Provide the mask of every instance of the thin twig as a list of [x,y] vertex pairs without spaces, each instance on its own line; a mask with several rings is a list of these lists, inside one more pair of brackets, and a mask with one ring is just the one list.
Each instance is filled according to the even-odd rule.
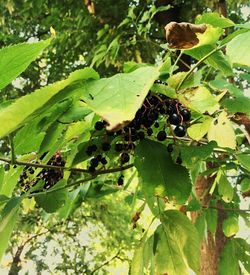
[[104,266],[109,264],[109,263],[115,259],[119,256],[121,250],[120,250],[115,254],[117,255],[115,255],[109,260],[108,260],[102,264],[98,267],[93,270],[90,274],[92,275],[93,274]]
[[216,52],[220,50],[226,46],[226,44],[221,46],[220,46],[216,48],[207,54],[196,63],[188,72],[185,76],[180,82],[178,85],[176,90],[178,91],[182,85],[190,76],[196,68],[208,58]]
[[182,50],[176,59],[175,62],[176,63],[174,63],[170,72],[170,76],[172,76],[173,72],[175,68],[175,67],[179,61],[183,53]]
[[11,151],[11,160],[10,164],[14,165],[15,163],[15,157],[16,159],[15,154],[14,146],[13,137],[11,133],[9,136],[9,140]]

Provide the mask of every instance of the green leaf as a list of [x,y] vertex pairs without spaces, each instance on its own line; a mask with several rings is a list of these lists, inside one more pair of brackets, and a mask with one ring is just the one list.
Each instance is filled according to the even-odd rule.
[[231,184],[228,180],[226,176],[223,174],[222,174],[219,180],[218,191],[219,195],[223,198],[221,199],[227,203],[231,202],[233,198],[234,194],[234,190]]
[[[239,238],[235,238],[228,240],[225,245],[221,254],[219,265],[219,274],[222,275],[232,274],[233,275],[237,275],[244,274],[241,271],[243,265],[248,274],[250,271],[250,247],[249,242],[248,244],[246,240]],[[230,261],[230,265],[228,264]]]
[[[227,58],[221,51],[217,51],[209,57],[204,61],[207,65],[208,64],[214,68],[221,71],[224,75],[228,76],[233,74],[231,66]],[[211,45],[204,45],[197,48],[194,48],[189,50],[185,50],[184,53],[198,60],[202,59],[205,56],[215,49],[215,47]]]
[[218,213],[216,209],[209,208],[204,211],[205,212],[207,227],[210,232],[211,232],[214,236],[216,231],[217,225],[217,221]]
[[226,98],[222,100],[221,104],[227,109],[229,113],[233,113],[233,114],[238,112],[248,114],[246,115],[250,116],[250,107],[249,109],[250,103],[250,98],[243,95],[244,96],[242,96],[235,98]]
[[89,110],[84,102],[80,101],[76,101],[59,119],[60,122],[64,123],[68,123],[75,122],[79,120],[81,120],[92,111],[90,110]]
[[240,186],[241,184],[241,192],[246,192],[250,190],[250,178],[244,178],[241,182]]
[[160,84],[155,84],[151,87],[151,91],[157,93],[163,94],[171,98],[176,98],[177,96],[174,88],[171,87],[166,85]]
[[250,171],[250,156],[249,154],[245,154],[241,153],[243,154],[237,154],[236,157],[242,166],[249,171]]
[[61,124],[57,122],[55,122],[51,124],[51,125],[48,129],[44,138],[41,143],[39,151],[40,156],[41,155],[46,152],[50,150],[53,146],[60,138],[63,134],[63,133],[65,126],[64,124]]
[[204,137],[207,134],[211,124],[212,120],[212,118],[208,116],[204,116],[202,119],[202,121],[194,124],[189,127],[188,126],[187,132],[190,137],[195,140],[198,141]]
[[132,260],[130,274],[133,275],[143,275],[144,273],[144,264],[145,264],[144,260],[144,256],[145,250],[144,251],[146,240],[146,235],[145,233],[140,243],[137,247],[134,252],[134,255]]
[[0,193],[0,208],[1,210],[1,206],[8,202],[10,199],[10,198],[4,195],[1,195]]
[[67,195],[67,191],[64,189],[52,192],[50,192],[66,185],[66,181],[62,179],[53,187],[47,192],[45,190],[44,194],[39,195],[35,197],[35,199],[39,206],[43,208],[47,213],[52,213],[56,211],[61,208],[64,204],[66,200]]
[[5,173],[1,190],[0,191],[1,194],[6,196],[9,197],[11,196],[14,189],[18,181],[20,175],[23,169],[23,167],[19,166],[20,167],[13,168],[13,166],[11,166],[9,171]]
[[195,89],[185,91],[182,93],[178,95],[178,98],[183,105],[201,114],[207,112],[212,115],[216,110],[218,110],[220,106],[219,105],[215,98],[210,92],[207,88],[201,86]]
[[237,218],[233,216],[229,216],[228,218],[223,221],[222,227],[223,233],[224,233],[226,237],[230,237],[236,234],[239,230],[238,218]]
[[51,98],[57,94],[67,86],[73,82],[78,80],[82,80],[90,78],[98,78],[97,73],[93,70],[89,68],[84,68],[86,69],[76,71],[71,74],[68,79],[57,82],[49,86],[47,86],[30,94],[24,96],[18,99],[12,104],[4,109],[0,111],[1,128],[0,129],[0,138],[10,133],[15,130],[23,124],[27,119],[29,117],[36,111],[40,108],[44,106]]
[[200,146],[195,146],[191,145],[185,146],[180,146],[180,150],[182,158],[182,159],[186,166],[192,168],[192,166],[201,160],[206,160],[211,154],[216,146],[216,143],[214,142],[209,142],[208,144]]
[[1,213],[0,218],[0,241],[1,239],[0,246],[0,261],[8,245],[9,239],[13,230],[14,226],[18,219],[19,209],[21,201],[20,197],[16,198],[13,198],[8,201]]
[[82,186],[68,193],[67,196],[64,206],[60,209],[59,214],[60,218],[66,219],[79,207],[80,207],[85,198],[90,185],[90,183],[87,183]]
[[129,73],[134,71],[138,69],[139,68],[144,67],[148,67],[149,65],[150,64],[143,63],[139,63],[132,61],[127,61],[129,62],[125,62],[123,68],[123,72],[125,73]]
[[239,265],[236,251],[235,240],[233,239],[229,240],[228,240],[222,251],[219,264],[219,275],[229,275],[227,274],[234,275],[240,275],[240,272]]
[[[90,138],[90,134],[89,130],[91,127],[91,121],[78,121],[78,122],[70,124],[70,125],[67,129],[65,137],[66,140],[69,141],[72,139],[78,139],[80,136],[81,138],[81,142],[86,141]],[[84,139],[83,137],[84,135]]]
[[189,202],[187,206],[186,205],[186,210],[189,211],[196,211],[200,209],[201,209],[201,205],[199,201],[197,200],[195,196],[192,196],[192,200],[190,201]]
[[82,98],[90,109],[100,116],[109,123],[108,129],[111,130],[119,127],[126,122],[133,120],[135,114],[142,104],[148,92],[155,80],[159,76],[159,72],[157,68],[150,66],[146,67],[142,67],[128,74],[118,74],[112,77],[104,79],[89,81],[84,86],[82,90]]
[[217,13],[205,13],[201,15],[199,15],[197,16],[195,22],[197,23],[195,24],[200,24],[204,23],[209,24],[215,27],[225,28],[230,27],[235,25],[235,23],[229,19],[224,17],[221,15]]
[[207,136],[209,141],[213,140],[217,142],[218,146],[223,147],[234,149],[236,148],[236,136],[231,122],[227,117],[226,111],[222,111],[218,117],[214,119],[213,123],[211,123]]
[[154,141],[149,140],[145,140],[140,143],[136,148],[135,155],[135,165],[138,171],[142,181],[142,188],[145,196],[152,196],[156,195],[163,196],[167,196],[170,200],[175,199],[179,204],[184,203],[188,199],[191,189],[191,181],[187,169],[179,165],[175,164],[167,151],[166,146]]
[[197,33],[197,38],[199,39],[199,43],[194,47],[191,49],[202,47],[200,46],[207,45],[212,45],[216,44],[220,37],[224,34],[224,30],[222,28],[218,27],[214,27],[210,25],[207,25],[207,28],[205,32],[203,33]]
[[0,73],[1,77],[0,82],[0,89],[4,88],[7,85],[19,75],[28,67],[31,62],[35,60],[38,56],[50,43],[51,39],[46,40],[35,43],[31,43],[33,44],[27,43],[19,44],[0,49]]
[[239,35],[233,39],[228,43],[226,48],[226,52],[230,59],[232,63],[236,64],[245,65],[250,67],[250,54],[249,50],[250,38],[250,32],[246,32]]
[[37,120],[26,125],[18,131],[15,137],[14,138],[14,144],[15,152],[17,155],[21,155],[27,153],[33,152],[38,150],[43,139],[45,135],[45,132],[40,129],[39,129]]
[[224,45],[231,41],[234,38],[240,34],[244,33],[249,31],[249,29],[246,29],[242,28],[244,29],[239,29],[233,32],[228,35],[222,40],[220,41],[220,45]]
[[233,113],[239,112],[244,113],[245,113],[250,116],[250,107],[249,109],[250,103],[250,98],[244,95],[244,91],[232,84],[223,79],[219,78],[209,82],[209,84],[213,89],[224,90],[226,90],[225,89],[229,91],[231,96],[228,98],[223,98],[221,102],[222,105],[226,108],[228,112]]
[[0,194],[1,194],[3,183],[4,185],[4,177],[5,173],[4,166],[2,165],[0,165]]
[[235,238],[234,241],[235,241],[236,251],[237,257],[238,259],[242,264],[247,272],[250,273],[250,245],[246,240],[239,238]]
[[157,243],[155,255],[156,274],[166,274],[173,275],[177,274],[188,275],[189,273],[188,269],[190,268],[196,272],[198,272],[199,266],[199,236],[197,231],[195,227],[185,215],[178,211],[174,210],[169,210],[162,213],[161,218],[160,217],[162,224],[157,228],[156,232],[159,238]]
[[[200,71],[198,71],[194,73],[183,82],[180,88],[181,89],[186,89],[192,87],[196,87],[200,85],[201,80],[202,76],[202,72]],[[181,81],[184,79],[187,74],[187,72],[179,72],[175,74],[168,78],[167,82],[170,87],[176,89]]]
[[204,239],[206,231],[206,217],[204,212],[201,212],[198,216],[195,221],[195,226],[197,230],[199,237],[200,242]]

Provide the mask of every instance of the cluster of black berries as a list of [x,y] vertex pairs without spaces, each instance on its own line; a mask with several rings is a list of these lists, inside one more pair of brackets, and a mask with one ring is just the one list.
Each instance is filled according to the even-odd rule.
[[[43,189],[45,190],[49,189],[56,184],[59,180],[63,178],[63,170],[51,168],[42,169],[35,178],[32,176],[35,172],[35,167],[25,166],[19,178],[19,182],[22,188],[23,192],[27,192],[30,188],[36,185],[40,180],[44,181]],[[60,152],[57,152],[49,161],[47,164],[53,166],[57,166],[64,167],[65,163],[61,156]]]
[[[88,157],[92,157],[89,162],[88,167],[89,172],[93,173],[107,164],[110,158],[109,151],[112,152],[112,159],[114,159],[114,153],[116,153],[119,158],[120,165],[124,165],[130,161],[130,155],[133,153],[137,143],[146,138],[154,139],[161,142],[166,140],[168,135],[173,135],[177,137],[184,137],[191,117],[191,112],[175,99],[172,99],[162,94],[154,93],[150,92],[146,98],[141,108],[137,112],[134,119],[127,125],[121,129],[113,132],[106,131],[105,128],[107,123],[104,121],[97,121],[94,126],[94,133],[85,151]],[[96,142],[93,137],[97,133],[98,137],[102,136],[100,133],[103,133],[103,142],[100,145],[100,137]],[[167,147],[168,152],[173,152],[173,144],[169,143]],[[181,159],[177,158],[176,162],[181,165]],[[121,182],[120,177],[118,182]]]

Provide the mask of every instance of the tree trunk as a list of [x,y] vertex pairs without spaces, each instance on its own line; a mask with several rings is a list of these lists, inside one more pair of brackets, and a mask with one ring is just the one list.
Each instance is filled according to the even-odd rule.
[[[228,238],[223,234],[222,228],[222,224],[226,216],[225,211],[221,210],[221,204],[219,201],[217,204],[218,210],[217,208],[218,213],[217,224],[216,232],[214,236],[210,231],[207,231],[207,237],[201,242],[200,253],[201,260],[200,271],[200,275],[218,275],[218,267],[219,263],[220,255],[225,244]],[[208,205],[211,198],[208,192],[213,184],[215,177],[210,177],[206,178],[200,175],[197,179],[195,189],[197,198],[200,200],[201,205],[206,206]],[[192,220],[195,221],[198,216],[198,213],[192,213]]]

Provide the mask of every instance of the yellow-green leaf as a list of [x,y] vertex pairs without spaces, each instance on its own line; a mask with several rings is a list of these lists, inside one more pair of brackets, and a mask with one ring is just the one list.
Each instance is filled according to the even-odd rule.
[[221,199],[227,203],[231,202],[233,198],[234,194],[234,190],[232,186],[225,175],[223,174],[222,174],[219,180],[218,187],[218,191],[219,195],[223,198]]
[[235,149],[236,145],[236,137],[231,121],[227,118],[227,114],[223,111],[211,124],[207,136],[209,141],[213,140],[217,142],[218,146],[223,147],[232,148],[230,149]]
[[26,69],[31,62],[35,60],[40,53],[50,44],[51,39],[46,40],[35,43],[24,43],[11,46],[3,48],[0,51],[0,89],[4,88],[7,85]]
[[237,36],[228,43],[226,50],[226,52],[230,59],[232,63],[237,64],[245,65],[250,67],[250,53],[249,49],[250,39],[250,32],[246,32]]
[[223,222],[222,227],[223,233],[224,233],[226,237],[230,237],[234,235],[239,231],[239,227],[238,220],[237,218],[233,216],[230,216]]
[[207,25],[207,28],[205,32],[201,34],[202,33],[197,33],[197,38],[199,39],[199,43],[194,47],[199,47],[203,45],[211,44],[215,44],[219,39],[224,32],[224,30],[218,27],[214,27],[210,25]]
[[37,110],[45,105],[52,97],[56,95],[67,86],[73,82],[78,80],[82,80],[90,78],[98,78],[98,74],[94,70],[90,68],[84,68],[86,69],[76,71],[71,74],[67,79],[57,82],[51,85],[47,86],[32,93],[24,96],[16,100],[14,103],[0,111],[0,119],[1,123],[0,132],[0,138],[10,133],[15,130],[23,124],[29,116],[30,116]]
[[200,123],[198,123],[194,124],[189,127],[188,126],[187,132],[190,137],[195,140],[198,141],[206,135],[210,127],[212,120],[212,118],[208,116],[204,116],[204,120]]
[[226,28],[226,27],[230,27],[235,25],[235,23],[229,19],[224,17],[218,13],[214,13],[208,12],[210,13],[205,13],[196,17],[196,21],[195,19],[196,24],[200,24],[204,23],[209,24],[215,27]]
[[8,246],[8,242],[11,235],[13,229],[18,219],[19,209],[21,201],[20,197],[16,198],[13,198],[8,201],[1,213],[0,218],[0,261]]
[[146,67],[141,67],[130,73],[121,73],[109,78],[102,78],[104,79],[90,81],[83,86],[82,91],[82,98],[86,103],[88,108],[89,108],[109,123],[108,129],[111,130],[117,128],[133,119],[137,111],[141,106],[149,90],[159,75],[159,71],[157,67],[148,66]]
[[215,98],[206,87],[198,87],[198,88],[190,90],[188,90],[183,93],[179,94],[178,98],[179,98],[180,102],[184,105],[197,112],[202,113],[208,112],[209,114],[213,114],[215,111],[219,109],[219,105]]

